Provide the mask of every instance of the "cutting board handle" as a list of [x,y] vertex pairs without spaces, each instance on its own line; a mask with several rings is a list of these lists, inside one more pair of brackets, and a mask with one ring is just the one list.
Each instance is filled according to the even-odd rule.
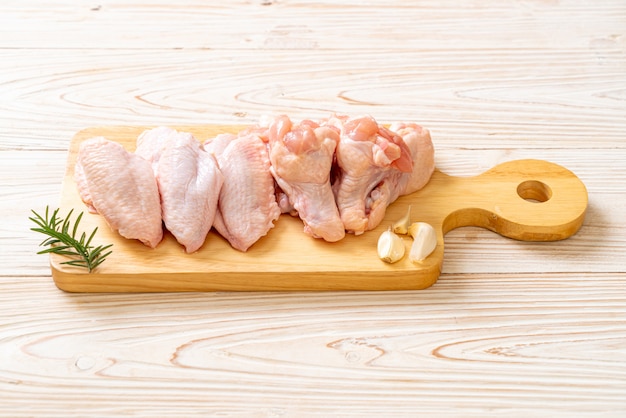
[[[442,234],[460,226],[476,226],[483,227],[510,238],[527,241],[553,241],[567,238],[577,232],[583,222],[588,202],[588,197],[585,185],[574,173],[559,165],[543,160],[526,159],[512,161],[501,164],[475,177],[451,177],[441,173],[441,178],[432,179],[447,184],[444,198],[449,199],[453,196],[450,207],[451,211],[442,221]],[[436,193],[439,189],[434,184],[429,189]]]

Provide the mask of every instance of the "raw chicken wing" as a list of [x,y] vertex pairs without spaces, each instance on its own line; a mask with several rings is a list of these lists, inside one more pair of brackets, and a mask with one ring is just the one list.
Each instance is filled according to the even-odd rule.
[[288,198],[290,203],[304,223],[304,232],[316,238],[321,238],[330,242],[341,240],[345,234],[344,226],[339,214],[330,182],[330,175],[335,149],[339,140],[337,131],[327,126],[321,127],[310,120],[294,125],[287,116],[280,116],[269,126],[269,135],[271,171],[277,183]]
[[99,136],[85,141],[80,145],[75,171],[75,178],[80,196],[91,212],[96,212],[103,216],[108,225],[126,238],[139,240],[153,249],[161,240],[163,235],[160,200],[156,181],[150,163],[144,159],[127,151],[119,144]]
[[250,133],[239,136],[218,137],[205,143],[205,149],[215,154],[220,169],[224,177],[224,182],[219,196],[218,209],[214,223],[216,230],[236,249],[245,252],[274,226],[274,222],[279,218],[281,212],[276,201],[274,183],[270,170],[270,163],[266,144],[257,134]]
[[413,163],[413,169],[411,173],[398,172],[391,174],[387,180],[392,191],[391,198],[392,203],[400,196],[410,194],[424,187],[429,181],[435,169],[434,149],[429,130],[414,123],[395,123],[390,126],[390,130],[400,135],[410,150]]
[[165,226],[185,249],[187,253],[193,253],[202,246],[214,221],[219,194],[223,181],[223,177],[213,156],[205,151],[192,134],[177,131],[167,127],[159,127],[142,133],[137,140],[136,154],[142,156],[151,163],[158,185],[161,201],[162,216]]
[[413,164],[409,148],[400,137],[376,122],[373,118],[368,116],[351,119],[335,116],[328,119],[327,124],[340,129],[340,140],[336,152],[337,164],[340,170],[333,186],[337,205],[346,230],[357,235],[374,228],[382,221],[387,207],[391,202],[391,190],[388,183],[382,181],[392,172],[412,173]]

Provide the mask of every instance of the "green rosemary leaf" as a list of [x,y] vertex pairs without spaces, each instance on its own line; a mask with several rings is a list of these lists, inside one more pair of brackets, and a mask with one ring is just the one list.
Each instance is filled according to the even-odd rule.
[[[43,246],[45,246],[54,244],[60,241],[55,237],[50,237],[45,239],[38,245]],[[31,228],[31,231],[42,233],[46,235],[49,235],[47,230],[44,228]]]
[[98,227],[96,227],[92,232],[88,239],[87,240],[85,244],[85,246],[89,246],[98,229]]
[[70,211],[64,219],[62,224],[61,233],[69,238],[73,238],[74,237],[68,234],[68,230],[70,225],[70,220],[73,210],[72,208]]
[[[59,246],[49,247],[39,251],[37,254],[55,253],[60,254],[63,252],[67,252],[68,247],[69,248],[73,248],[70,246],[67,245],[63,246]],[[72,254],[78,254],[74,250]]]
[[[51,223],[53,227],[53,229],[57,230],[59,223],[60,225],[63,221],[63,219],[57,217],[59,211],[58,207],[53,213],[52,217],[49,219],[51,219]],[[48,219],[48,212],[46,212],[46,222]]]
[[[74,222],[74,226],[72,234],[72,237],[75,238],[77,232],[78,226],[83,215],[83,212],[81,212],[78,216]],[[69,218],[69,214],[67,218],[68,220]],[[84,231],[83,234],[84,236]]]
[[73,210],[72,208],[64,218],[59,217],[59,208],[55,209],[51,214],[48,206],[46,205],[45,216],[42,216],[33,210],[30,211],[35,215],[28,218],[38,226],[30,230],[49,236],[39,244],[48,248],[40,251],[36,254],[41,254],[52,253],[72,257],[73,259],[60,263],[85,268],[90,272],[102,263],[113,251],[103,252],[113,246],[112,244],[100,246],[94,248],[91,244],[98,228],[95,228],[91,233],[88,238],[86,233],[82,232],[79,239],[75,239],[79,231],[78,227],[83,215],[83,211],[78,215],[72,225],[71,217]]
[[85,232],[82,232],[79,240],[77,241],[81,244],[79,245],[85,246],[85,240],[86,236]]
[[112,244],[108,244],[110,245],[103,246],[99,246],[93,249],[90,254],[89,257],[90,259],[94,259],[98,257],[102,252],[102,251],[106,250],[112,246]]
[[67,261],[61,262],[61,264],[71,265],[74,266],[81,267],[89,269],[89,264],[82,260],[69,260]]
[[[48,224],[48,222],[40,216],[41,215],[36,214],[36,217],[30,217],[29,219],[36,223],[40,228],[46,228]],[[34,210],[33,213],[35,213]]]
[[[101,252],[100,251],[98,257],[94,257],[94,259],[90,261],[92,265],[92,269],[96,268],[99,265],[106,259],[106,257],[112,253],[112,251],[108,251],[107,253],[101,254]],[[107,247],[102,248],[102,250],[103,250],[112,246],[110,245],[105,246]]]
[[55,238],[51,237],[51,238],[46,239],[40,243],[40,246],[49,246],[57,244],[61,242],[61,241]]

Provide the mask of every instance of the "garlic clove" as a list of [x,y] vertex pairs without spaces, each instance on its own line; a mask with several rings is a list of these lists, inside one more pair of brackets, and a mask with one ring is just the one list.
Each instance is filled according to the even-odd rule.
[[416,222],[411,225],[408,232],[413,238],[413,242],[409,254],[409,260],[415,263],[420,263],[430,255],[435,249],[437,245],[437,238],[435,229],[430,224],[423,222]]
[[394,263],[402,259],[405,253],[405,247],[402,238],[393,232],[390,228],[382,233],[379,237],[377,245],[378,255],[381,260],[388,263]]
[[393,232],[397,234],[406,234],[408,233],[408,229],[411,223],[410,222],[410,215],[411,207],[409,204],[406,214],[400,219],[393,224]]

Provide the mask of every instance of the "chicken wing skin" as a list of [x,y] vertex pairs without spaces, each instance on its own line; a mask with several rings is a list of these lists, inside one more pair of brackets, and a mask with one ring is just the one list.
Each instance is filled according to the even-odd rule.
[[95,137],[84,141],[79,148],[75,172],[75,178],[81,198],[90,210],[101,214],[109,226],[125,238],[139,240],[146,245],[153,248],[162,240],[163,234],[160,199],[156,180],[149,162],[142,158],[125,150],[121,144],[99,137]]
[[305,121],[295,124],[285,115],[276,118],[269,126],[269,135],[271,172],[281,189],[287,195],[290,204],[304,223],[304,232],[311,236],[333,242],[340,240],[345,236],[345,231],[330,183],[330,175],[335,151],[339,138],[337,131],[329,127],[321,126],[311,121]]
[[389,129],[400,135],[409,148],[411,154],[413,165],[413,169],[410,173],[398,172],[392,174],[388,180],[392,189],[391,201],[395,201],[397,197],[410,194],[424,187],[429,181],[435,169],[435,151],[429,130],[415,123],[398,122],[391,125]]
[[155,174],[161,199],[162,218],[167,229],[185,249],[186,253],[193,253],[203,245],[214,221],[219,195],[223,182],[223,177],[213,156],[204,150],[201,145],[190,133],[179,132],[166,126],[145,131],[138,137],[136,153],[149,161]]
[[413,171],[413,163],[409,149],[400,136],[379,124],[370,116],[352,118],[333,116],[326,123],[340,130],[340,139],[336,152],[337,164],[339,168],[337,178],[333,184],[336,201],[346,231],[359,235],[376,227],[383,219],[387,206],[392,202],[390,185],[383,181],[390,173],[399,172],[409,173]]
[[224,177],[224,182],[220,193],[214,227],[235,249],[245,252],[256,242],[273,228],[274,222],[279,218],[281,211],[276,201],[274,181],[270,172],[270,162],[266,144],[257,133],[243,133],[239,136],[220,136],[205,142],[205,148],[216,156],[220,170]]

